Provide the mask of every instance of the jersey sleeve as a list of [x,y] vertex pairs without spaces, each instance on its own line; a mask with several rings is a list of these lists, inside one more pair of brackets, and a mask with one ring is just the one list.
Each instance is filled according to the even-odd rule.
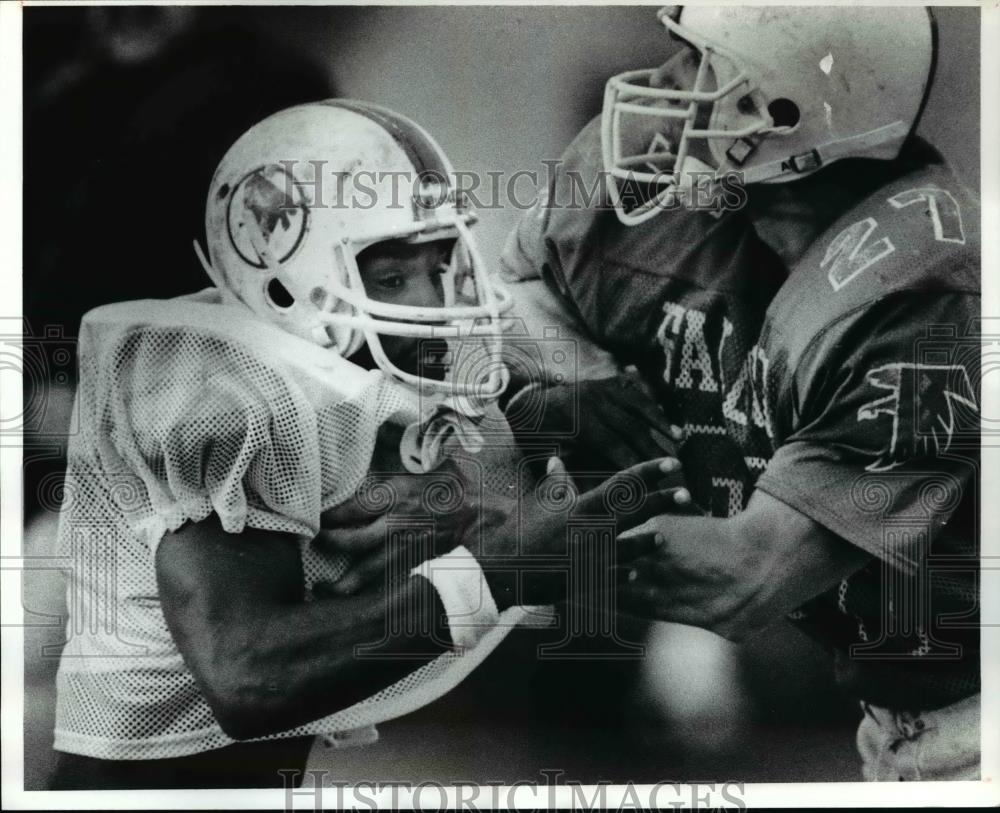
[[307,398],[287,376],[237,343],[189,330],[149,328],[126,331],[104,351],[92,388],[95,402],[92,416],[102,470],[126,470],[138,479],[150,510],[166,530],[174,530],[187,520],[200,521],[214,511],[227,533],[238,533],[248,526],[306,536],[315,535],[321,510],[321,476],[317,414]]
[[[790,426],[756,485],[866,551],[912,573],[956,512],[976,506],[979,433],[978,394],[979,337],[968,334],[979,318],[979,297],[965,292],[920,292],[895,295],[850,314],[820,333],[786,376],[780,370],[786,362],[777,354],[769,359],[765,399],[773,432],[782,434],[782,424]],[[779,379],[791,382],[782,392],[775,391]]]
[[500,276],[505,282],[513,284],[524,281],[541,279],[543,266],[546,260],[545,234],[549,216],[549,210],[545,203],[546,198],[543,194],[534,205],[522,213],[515,227],[510,233],[503,247],[500,258]]
[[[500,258],[500,274],[503,281],[512,285],[511,293],[515,304],[510,316],[522,325],[530,338],[546,337],[555,327],[561,340],[572,344],[573,350],[569,364],[553,364],[551,358],[546,362],[541,378],[547,381],[568,381],[600,379],[615,375],[619,368],[611,353],[597,344],[567,302],[552,288],[548,265],[559,260],[551,255],[547,235],[552,213],[544,194],[532,207],[523,213],[516,227],[509,235]],[[509,360],[516,382],[518,363],[513,355]],[[523,350],[525,341],[517,342]]]

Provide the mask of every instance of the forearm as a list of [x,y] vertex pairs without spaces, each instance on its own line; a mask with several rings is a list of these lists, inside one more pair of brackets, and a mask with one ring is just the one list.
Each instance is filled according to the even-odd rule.
[[229,654],[240,662],[240,705],[250,712],[250,718],[269,733],[298,725],[347,707],[393,683],[449,649],[451,641],[441,601],[432,585],[422,578],[411,578],[394,593],[341,599],[321,598],[309,603],[277,609],[243,628],[245,642]]
[[450,639],[442,605],[432,584],[416,576],[390,591],[359,596],[304,600],[297,546],[286,542],[262,555],[254,543],[268,538],[265,533],[244,533],[237,550],[226,550],[226,535],[165,539],[158,554],[160,590],[166,621],[184,659],[226,733],[239,739],[274,733],[332,713],[379,691],[450,647]]

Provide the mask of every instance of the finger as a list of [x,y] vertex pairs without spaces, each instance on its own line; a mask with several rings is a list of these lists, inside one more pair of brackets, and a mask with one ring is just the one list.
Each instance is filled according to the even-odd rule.
[[616,513],[616,521],[619,534],[624,533],[633,528],[663,515],[701,515],[700,511],[694,503],[688,490],[683,487],[655,491],[647,495],[642,503],[632,511]]
[[651,488],[655,488],[665,475],[676,475],[682,472],[682,466],[678,458],[674,455],[667,455],[653,458],[635,465],[625,470],[622,474],[639,478]]
[[676,457],[670,456],[662,458],[659,469],[663,476],[656,484],[657,489],[664,489],[674,487],[678,487],[686,485],[685,478],[681,462]]
[[617,438],[619,442],[633,436],[643,436],[655,429],[662,428],[664,432],[668,431],[669,426],[659,405],[647,402],[641,398],[636,398],[634,393],[623,390],[609,397],[602,395],[594,399],[594,408],[584,414],[584,418],[598,425],[611,437]]
[[625,416],[608,416],[614,423],[610,423],[599,432],[595,432],[588,440],[593,446],[614,460],[621,460],[620,468],[625,468],[637,461],[661,455],[676,454],[677,444],[667,436],[667,427],[660,428],[649,421],[634,421]]
[[363,508],[359,502],[352,498],[337,506],[326,510],[321,514],[320,525],[324,528],[334,528],[358,526],[370,523],[379,512],[370,508]]
[[368,524],[354,527],[330,528],[321,529],[312,542],[318,548],[329,553],[340,553],[354,556],[363,555],[377,549],[381,545],[386,543],[389,528],[387,518],[383,515]]
[[552,478],[553,482],[568,489],[574,496],[578,495],[578,490],[572,477],[568,472],[563,461],[558,457],[554,456],[549,458],[546,468],[546,474],[547,478]]
[[675,514],[691,514],[699,512],[689,491],[685,486],[661,488],[649,494],[645,502],[638,511],[646,516],[650,517],[660,513]]
[[619,585],[637,584],[642,577],[640,563],[634,562],[624,562],[611,569],[611,574],[613,581]]
[[[623,416],[628,424],[628,429],[641,436],[650,435],[656,435],[666,443],[667,448],[674,448],[675,442],[667,436],[671,429],[662,411],[657,405],[651,407],[639,404],[627,406]],[[622,427],[618,426],[618,433],[620,436]]]
[[675,441],[680,441],[684,440],[686,435],[685,430],[681,427],[677,425],[670,425],[670,432],[671,438]]
[[[660,466],[665,466],[667,458],[655,458],[635,465],[608,478],[604,483],[580,496],[576,506],[577,513],[584,515],[595,514],[602,514],[606,516],[609,510],[617,520],[637,513],[649,500],[650,495],[658,491],[660,482],[665,475]],[[665,512],[665,507],[658,510],[648,510],[632,522],[633,525],[656,513]]]
[[677,515],[696,516],[704,517],[709,516],[709,512],[696,502],[688,489],[682,487],[674,490],[674,508],[669,513]]
[[665,454],[672,452],[676,448],[674,442],[664,434],[655,428],[651,428],[649,431],[650,438],[655,445]]
[[[656,490],[666,471],[674,471],[679,467],[674,458],[666,457],[657,457],[634,465],[610,477],[597,489],[590,493],[598,492],[602,496],[611,490],[628,485],[635,485],[638,480],[647,492]],[[666,461],[675,461],[670,464]]]
[[681,466],[680,462],[676,457],[670,456],[666,456],[660,460],[659,467],[659,471],[663,473],[672,473],[681,470]]
[[642,532],[631,531],[627,536],[619,536],[616,540],[616,555],[618,562],[623,563],[630,562],[636,558],[654,553],[665,545],[665,536],[656,528],[656,520],[645,523],[653,528]]

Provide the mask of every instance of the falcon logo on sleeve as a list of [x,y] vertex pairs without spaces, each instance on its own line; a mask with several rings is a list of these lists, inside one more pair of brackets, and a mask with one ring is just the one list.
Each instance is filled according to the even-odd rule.
[[891,433],[889,443],[877,460],[865,468],[869,471],[884,471],[897,467],[913,457],[933,456],[950,449],[956,430],[956,415],[963,409],[978,413],[975,393],[967,371],[962,365],[933,365],[909,363],[893,363],[868,371],[866,379],[871,386],[888,393],[861,406],[857,415],[858,422],[891,418]]

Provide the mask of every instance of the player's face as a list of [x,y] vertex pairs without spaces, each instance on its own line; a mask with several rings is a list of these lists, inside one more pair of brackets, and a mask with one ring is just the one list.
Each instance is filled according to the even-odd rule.
[[[691,90],[695,87],[702,54],[692,46],[685,44],[677,53],[653,72],[649,81],[650,87],[672,90]],[[682,118],[668,120],[664,134],[675,147],[679,142],[684,122]],[[695,157],[707,162],[712,160],[705,142],[699,139],[692,139],[689,145],[690,152]],[[696,113],[695,126],[698,130],[708,128],[712,105],[701,104]],[[712,66],[707,66],[700,90],[708,92],[714,91],[717,86]]]
[[685,45],[667,61],[654,71],[650,78],[650,87],[677,90],[685,90],[693,88],[696,80],[700,56],[696,49]]
[[[381,302],[406,306],[436,308],[444,306],[444,293],[442,279],[454,244],[454,240],[441,240],[417,245],[394,241],[375,245],[361,253],[356,259],[367,296]],[[379,338],[390,361],[404,371],[435,378],[428,365],[435,366],[440,362],[439,356],[447,351],[447,345],[443,341],[384,335]]]

